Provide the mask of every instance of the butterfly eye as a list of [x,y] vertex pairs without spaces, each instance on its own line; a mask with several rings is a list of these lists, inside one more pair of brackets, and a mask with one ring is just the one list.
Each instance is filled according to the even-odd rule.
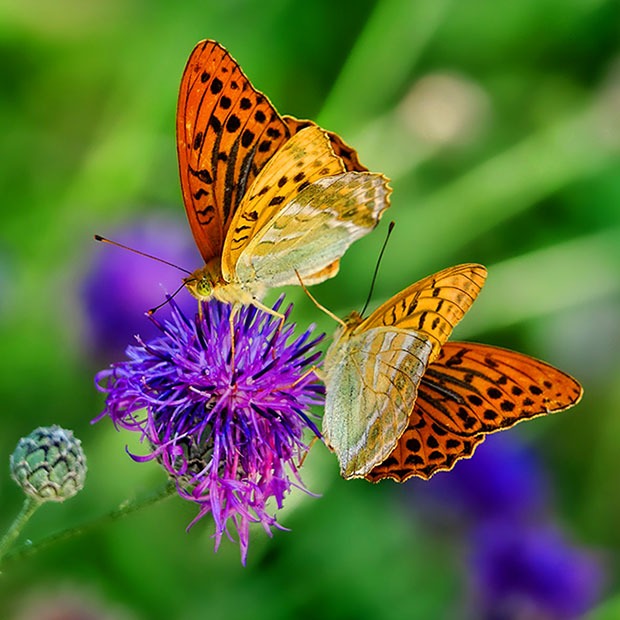
[[195,288],[197,295],[199,299],[205,298],[209,298],[211,295],[213,290],[213,286],[211,281],[206,275],[199,278],[195,281]]
[[202,268],[198,270],[191,276],[183,280],[185,285],[191,294],[196,298],[200,300],[204,300],[208,299],[212,296],[213,288],[213,283],[211,278],[207,273],[201,273],[204,269]]

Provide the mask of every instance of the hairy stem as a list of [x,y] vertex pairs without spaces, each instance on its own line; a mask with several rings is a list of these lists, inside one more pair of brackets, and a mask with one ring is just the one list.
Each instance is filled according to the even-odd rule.
[[[22,545],[4,557],[4,562],[12,562],[26,557],[38,552],[51,545],[83,534],[91,530],[105,525],[118,519],[157,503],[171,496],[176,490],[174,483],[170,482],[156,493],[139,500],[127,500],[117,509],[76,526],[69,529],[60,531],[43,538],[32,544]],[[6,548],[12,542],[34,510],[36,506],[27,515],[16,532],[7,543]],[[2,560],[5,547],[0,546],[0,560]],[[15,523],[4,538],[2,544],[7,539],[15,525]],[[24,508],[22,515],[26,512]]]

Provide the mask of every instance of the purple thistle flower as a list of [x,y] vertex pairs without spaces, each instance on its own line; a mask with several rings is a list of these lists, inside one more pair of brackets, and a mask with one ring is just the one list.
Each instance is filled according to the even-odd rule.
[[474,540],[472,586],[474,591],[473,602],[476,609],[472,616],[484,620],[510,620],[519,619],[570,620],[579,618],[596,604],[600,597],[604,579],[602,566],[593,553],[569,544],[558,530],[550,526],[536,527],[516,527],[513,522],[497,522],[479,527]]
[[[203,316],[190,321],[172,301],[171,319],[162,323],[153,319],[161,334],[148,342],[137,337],[138,344],[127,347],[128,361],[116,363],[96,376],[99,389],[107,394],[105,410],[99,417],[109,416],[117,427],[139,432],[153,449],[148,456],[132,456],[137,462],[157,458],[174,481],[181,496],[198,504],[199,512],[193,523],[210,512],[215,522],[215,545],[216,551],[225,532],[231,538],[230,529],[237,529],[243,563],[246,559],[250,523],[259,522],[270,535],[272,526],[282,529],[266,507],[267,500],[274,498],[277,508],[281,508],[284,496],[294,485],[305,491],[296,464],[308,449],[303,437],[305,429],[320,434],[310,417],[309,406],[323,404],[323,387],[310,370],[321,354],[315,348],[325,335],[311,337],[313,326],[289,344],[295,325],[281,325],[280,319],[249,306],[238,309],[234,315],[234,369],[231,360],[230,305],[212,301],[202,305]],[[273,308],[278,310],[283,300],[282,296]],[[287,319],[292,309],[290,305],[284,314]]]
[[[144,317],[146,311],[164,301],[166,293],[173,293],[181,283],[183,274],[169,266],[123,249],[93,242],[94,257],[85,275],[80,292],[88,327],[85,333],[92,351],[107,362],[118,358],[124,351],[129,340],[138,332],[145,338],[154,337],[158,332],[157,328]],[[202,262],[183,223],[171,218],[153,216],[146,220],[141,220],[109,234],[111,238],[137,250],[157,256],[190,270]],[[184,311],[191,312],[195,307],[195,299],[185,290],[181,290],[175,299]],[[165,307],[160,310],[161,315],[169,315],[169,309]]]

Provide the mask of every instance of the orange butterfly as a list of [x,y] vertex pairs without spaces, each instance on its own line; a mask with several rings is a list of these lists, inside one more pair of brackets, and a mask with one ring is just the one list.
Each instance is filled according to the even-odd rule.
[[267,98],[253,87],[236,62],[220,44],[207,40],[198,44],[190,55],[181,83],[177,114],[177,147],[183,199],[192,232],[205,264],[184,280],[190,292],[201,301],[213,297],[228,303],[252,304],[273,313],[259,302],[266,288],[299,283],[300,276],[306,284],[317,283],[336,275],[341,258],[351,243],[372,230],[389,204],[390,189],[384,176],[368,172],[360,163],[355,152],[337,136],[320,128],[314,123],[279,115]]
[[582,394],[581,386],[571,377],[547,364],[521,354],[486,345],[447,342],[452,330],[472,305],[484,283],[487,271],[482,265],[466,264],[448,268],[411,285],[387,301],[365,319],[355,312],[345,319],[326,354],[322,372],[327,389],[322,431],[327,446],[337,454],[343,478],[363,477],[373,482],[387,477],[402,482],[413,476],[428,478],[437,471],[450,469],[458,459],[470,456],[486,434],[510,427],[522,420],[567,409],[578,402]]
[[343,478],[363,477],[390,455],[408,424],[410,408],[415,401],[423,374],[430,363],[436,359],[455,326],[461,319],[475,300],[485,281],[487,272],[481,264],[464,264],[445,269],[411,285],[390,299],[365,318],[354,312],[344,320],[325,356],[323,367],[326,395],[322,429],[325,442],[337,454]]
[[427,479],[440,470],[451,470],[457,460],[471,456],[478,444],[482,442],[487,434],[512,427],[519,422],[539,416],[566,410],[579,402],[583,393],[582,387],[574,378],[546,363],[520,353],[488,345],[464,342],[449,342],[444,344],[437,360],[430,364],[422,378],[407,427],[389,457],[364,477],[368,480],[375,482],[388,477],[401,483],[414,476]]

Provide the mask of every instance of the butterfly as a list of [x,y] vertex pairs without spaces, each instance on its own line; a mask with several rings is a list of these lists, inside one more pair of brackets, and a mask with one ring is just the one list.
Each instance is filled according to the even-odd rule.
[[389,203],[390,189],[384,176],[369,172],[359,161],[356,153],[335,134],[325,131],[312,122],[279,115],[266,96],[253,87],[237,63],[221,45],[207,39],[196,46],[189,57],[181,82],[177,112],[177,148],[183,200],[193,236],[205,264],[184,280],[188,289],[199,300],[214,298],[233,304],[251,304],[273,313],[259,302],[266,289],[298,283],[300,276],[305,284],[314,284],[334,276],[338,271],[340,259],[352,242],[373,230]]
[[509,428],[522,421],[547,414],[563,411],[578,403],[583,393],[581,385],[572,377],[549,364],[520,353],[489,345],[465,342],[448,342],[443,346],[438,358],[429,365],[421,380],[416,401],[411,410],[407,427],[387,459],[372,469],[364,478],[373,482],[389,478],[401,483],[414,476],[427,479],[440,470],[451,470],[457,460],[471,456],[477,446],[490,433]]
[[458,342],[446,342],[454,326],[473,303],[485,281],[486,271],[481,265],[459,265],[442,271],[410,286],[384,304],[365,320],[355,313],[345,320],[346,325],[327,352],[324,368],[327,391],[323,432],[326,442],[339,457],[343,478],[362,477],[374,482],[387,478],[402,482],[413,476],[428,478],[438,471],[451,469],[457,460],[471,456],[486,434],[508,428],[523,420],[568,409],[580,400],[583,389],[575,379],[548,364],[522,354],[488,345]]
[[477,264],[464,264],[445,269],[410,286],[386,302],[365,319],[355,312],[346,318],[326,354],[322,371],[326,387],[326,397],[322,431],[326,444],[336,453],[343,478],[363,477],[388,457],[407,427],[412,404],[416,401],[419,386],[427,366],[436,359],[455,326],[476,298],[486,279],[486,268]]

